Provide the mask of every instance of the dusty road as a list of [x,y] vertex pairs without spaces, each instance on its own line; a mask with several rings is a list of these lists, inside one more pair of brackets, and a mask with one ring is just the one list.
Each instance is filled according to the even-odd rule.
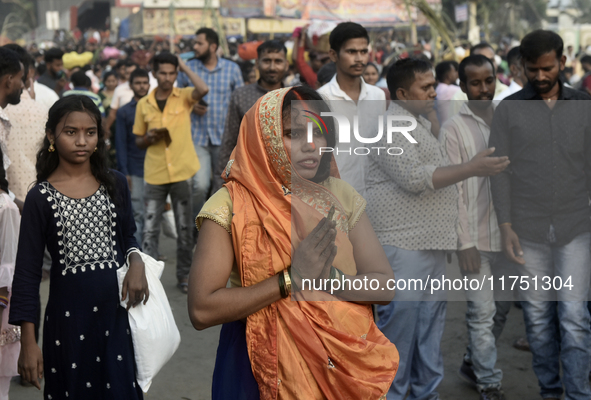
[[[220,327],[211,328],[199,333],[193,328],[188,318],[186,298],[176,287],[175,266],[175,242],[162,236],[161,241],[161,250],[168,258],[162,280],[170,301],[182,339],[179,350],[155,379],[145,399],[172,400],[206,400],[211,398],[211,383]],[[498,366],[504,372],[503,385],[508,400],[539,400],[537,381],[531,367],[531,354],[515,350],[512,346],[513,341],[524,334],[523,318],[520,310],[512,308],[507,325],[498,343]],[[467,340],[465,319],[466,303],[462,301],[450,301],[448,305],[446,325],[442,344],[445,368],[445,377],[439,388],[441,400],[450,400],[479,399],[478,394],[457,377],[456,373],[461,363]],[[14,380],[11,385],[10,400],[42,400],[42,393],[33,387],[23,387]],[[448,266],[448,272],[446,276],[459,277],[456,260]],[[44,307],[48,296],[49,284],[44,282],[41,289]]]

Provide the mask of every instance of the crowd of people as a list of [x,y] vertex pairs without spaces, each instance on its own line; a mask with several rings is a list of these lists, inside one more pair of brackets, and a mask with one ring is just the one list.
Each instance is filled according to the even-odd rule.
[[[212,384],[212,399],[438,399],[437,388],[444,376],[441,345],[447,306],[445,291],[434,293],[431,278],[443,279],[449,254],[456,253],[461,274],[469,280],[492,282],[476,290],[466,287],[468,344],[458,370],[481,400],[506,400],[495,348],[515,299],[522,309],[527,333],[519,344],[531,352],[542,399],[590,400],[591,320],[587,300],[591,278],[591,122],[588,111],[591,91],[591,56],[564,46],[562,38],[552,31],[534,30],[513,46],[476,43],[459,59],[434,63],[428,50],[400,54],[385,65],[394,43],[372,49],[367,29],[354,22],[342,22],[329,35],[329,51],[307,50],[304,30],[296,30],[290,58],[283,40],[268,40],[257,46],[257,59],[247,68],[220,54],[220,38],[212,28],[200,28],[191,41],[192,57],[182,57],[186,44],[170,50],[166,41],[154,41],[148,51],[132,40],[112,58],[104,58],[103,38],[88,37],[83,49],[96,55],[91,63],[64,70],[64,51],[57,46],[43,52],[11,43],[0,48],[0,400],[6,400],[13,375],[39,388],[44,378],[44,399],[141,399],[127,310],[118,304],[127,297],[129,307],[142,307],[150,298],[141,252],[160,260],[159,240],[167,208],[174,214],[177,288],[188,295],[188,315],[196,330],[222,324]],[[50,279],[50,297],[42,318],[39,289],[42,279]],[[426,281],[425,286],[407,291],[389,282]],[[126,264],[129,268],[120,293],[115,271]],[[376,281],[377,288],[346,286],[345,281]],[[510,291],[502,282],[512,274],[522,278]],[[344,134],[341,115],[351,120],[353,135]],[[305,287],[310,280],[329,283],[328,288]],[[43,320],[42,350],[38,345]]]

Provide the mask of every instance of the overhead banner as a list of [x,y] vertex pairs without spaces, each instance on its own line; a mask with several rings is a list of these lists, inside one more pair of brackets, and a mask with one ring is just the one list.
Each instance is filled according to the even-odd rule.
[[267,19],[260,19],[252,18],[248,20],[247,27],[249,32],[254,33],[278,33],[282,34],[287,33],[291,33],[298,27],[302,27],[308,24],[310,22],[305,20],[293,19],[285,19],[281,20]]
[[[193,35],[200,27],[204,26],[209,27],[214,26],[210,10],[208,13],[198,9],[174,9],[175,34],[180,35]],[[168,35],[170,31],[169,9],[143,9],[143,35]],[[245,22],[243,18],[220,17],[218,16],[227,36],[245,36]]]
[[264,0],[221,0],[220,9],[220,13],[225,17],[248,18],[264,17]]
[[[288,18],[309,20],[352,21],[369,25],[383,23],[404,23],[410,20],[403,0],[320,0],[316,1],[302,0],[221,0],[221,9],[222,15],[251,18],[256,17],[263,17]],[[429,0],[429,4],[439,4],[440,0]],[[416,12],[412,6],[413,19],[417,19]],[[273,16],[268,14],[274,10]]]

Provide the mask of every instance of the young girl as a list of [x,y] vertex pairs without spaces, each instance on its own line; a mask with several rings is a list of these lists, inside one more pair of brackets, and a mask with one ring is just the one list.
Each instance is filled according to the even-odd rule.
[[111,71],[106,73],[103,79],[104,85],[103,89],[99,92],[99,96],[100,96],[108,116],[108,113],[115,89],[118,84],[117,74],[113,71]]
[[[69,96],[61,99],[50,108],[44,142],[37,156],[37,185],[28,193],[23,210],[11,305],[10,322],[22,328],[21,351],[18,366],[22,378],[40,389],[39,379],[45,376],[44,399],[142,399],[142,394],[135,378],[134,355],[126,310],[120,306],[116,271],[129,258],[130,268],[124,280],[121,298],[129,297],[128,308],[147,301],[148,292],[144,269],[134,236],[136,230],[125,175],[106,169],[106,149],[99,110],[87,96]],[[34,323],[39,308],[39,287],[45,245],[51,254],[50,294],[44,319],[43,354],[35,342]]]

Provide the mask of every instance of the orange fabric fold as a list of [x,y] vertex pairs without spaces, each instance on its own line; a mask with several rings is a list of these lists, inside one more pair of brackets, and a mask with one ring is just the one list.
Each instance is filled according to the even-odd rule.
[[[399,358],[396,347],[377,329],[369,306],[339,301],[326,292],[313,292],[314,301],[294,301],[289,298],[275,302],[248,317],[246,330],[247,344],[253,372],[259,386],[261,399],[321,399],[340,400],[379,399],[384,397],[396,373]],[[269,278],[291,265],[292,252],[334,205],[338,231],[336,241],[338,252],[333,265],[347,274],[356,275],[352,243],[348,240],[347,215],[335,196],[323,186],[304,180],[292,172],[289,158],[283,145],[282,110],[283,100],[290,87],[270,92],[261,98],[245,116],[242,122],[237,145],[223,174],[233,204],[232,237],[235,255],[243,286],[248,287]],[[332,162],[331,174],[338,176],[338,172]]]

